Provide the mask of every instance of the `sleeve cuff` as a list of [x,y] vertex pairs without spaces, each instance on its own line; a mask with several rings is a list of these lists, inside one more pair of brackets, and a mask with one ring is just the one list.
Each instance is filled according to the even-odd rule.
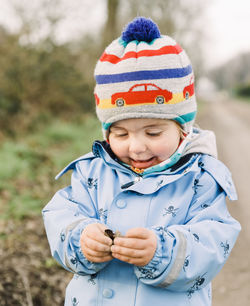
[[81,249],[80,238],[83,231],[87,225],[95,223],[102,223],[97,219],[91,219],[87,218],[81,221],[74,227],[69,230],[68,237],[69,235],[68,247],[65,253],[65,262],[67,267],[75,273],[80,274],[95,274],[106,266],[109,262],[99,263],[95,263],[87,260],[83,253]]
[[[154,255],[150,262],[146,265],[142,267],[135,266],[135,273],[138,279],[142,279],[146,280],[155,279],[159,277],[163,272],[166,268],[170,261],[171,254],[170,252],[171,248],[171,244],[166,242],[168,233],[161,227],[155,227],[150,230],[153,230],[156,235],[157,239],[157,247]],[[174,237],[171,236],[172,241]],[[169,245],[169,247],[165,246]]]

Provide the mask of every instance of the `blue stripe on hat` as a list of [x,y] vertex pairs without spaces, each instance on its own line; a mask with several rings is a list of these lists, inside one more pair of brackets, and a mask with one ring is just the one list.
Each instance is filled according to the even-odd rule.
[[105,75],[97,75],[95,76],[97,84],[105,84],[122,82],[131,81],[145,80],[158,79],[180,78],[186,76],[192,72],[192,68],[191,65],[187,65],[189,66],[183,68],[163,69],[156,70],[136,71],[117,74]]

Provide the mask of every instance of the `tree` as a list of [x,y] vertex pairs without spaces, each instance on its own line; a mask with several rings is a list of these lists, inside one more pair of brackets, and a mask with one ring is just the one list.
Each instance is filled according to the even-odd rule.
[[103,50],[106,46],[108,44],[114,39],[116,38],[118,30],[117,25],[118,10],[119,4],[119,0],[107,0],[107,12],[106,25],[105,23],[103,34],[102,48]]

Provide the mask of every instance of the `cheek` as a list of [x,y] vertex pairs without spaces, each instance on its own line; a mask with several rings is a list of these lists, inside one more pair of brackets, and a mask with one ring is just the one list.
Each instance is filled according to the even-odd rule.
[[111,137],[110,136],[109,142],[111,149],[117,157],[121,157],[126,154],[126,152],[125,143],[122,142],[118,140],[114,139]]
[[177,149],[179,145],[179,141],[178,136],[177,138],[169,139],[162,142],[154,147],[154,151],[156,155],[157,155],[164,160],[165,159],[171,156]]
[[165,145],[163,146],[159,146],[156,148],[155,149],[155,153],[160,157],[162,156],[164,159],[167,155],[167,158],[169,154],[170,156],[171,151],[172,151],[170,146],[169,145]]

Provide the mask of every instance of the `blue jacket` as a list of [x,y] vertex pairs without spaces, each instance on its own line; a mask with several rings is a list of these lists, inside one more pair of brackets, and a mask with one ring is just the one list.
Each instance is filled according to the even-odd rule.
[[[108,153],[100,142],[96,142],[93,147],[93,152],[83,156],[69,164],[58,176],[59,177],[69,170],[73,170],[71,181],[71,185],[57,192],[43,210],[43,216],[52,255],[65,269],[74,273],[73,278],[67,287],[65,305],[80,305],[148,306],[156,305],[160,306],[211,305],[211,281],[223,266],[231,251],[240,230],[240,224],[229,215],[225,200],[227,195],[232,201],[237,198],[231,175],[223,163],[206,154],[187,154],[175,166],[160,173],[152,173],[142,177],[122,165]],[[80,236],[86,225],[97,222],[106,224],[111,229],[125,234],[128,229],[135,227],[145,227],[153,230],[157,236],[158,242],[154,257],[148,265],[139,267],[114,259],[105,263],[92,263],[85,258],[80,247]]]

